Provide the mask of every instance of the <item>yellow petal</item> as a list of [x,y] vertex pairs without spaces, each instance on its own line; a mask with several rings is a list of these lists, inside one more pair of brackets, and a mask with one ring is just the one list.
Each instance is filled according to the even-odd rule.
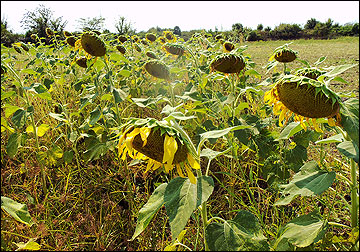
[[189,179],[192,184],[196,184],[196,178],[189,167],[188,168],[187,164],[185,164],[185,168]]
[[194,159],[190,153],[187,154],[187,159],[190,165],[193,169],[200,169],[200,164]]
[[171,171],[173,167],[173,165],[168,163],[164,163],[165,172],[168,173],[169,173],[170,169]]
[[336,126],[335,120],[331,117],[332,118],[328,118],[328,124],[331,126]]
[[280,114],[279,119],[279,126],[283,126],[282,121],[284,120],[287,110],[283,109]]
[[151,128],[144,127],[140,129],[140,132],[141,138],[143,142],[143,147],[145,146],[147,142],[147,138],[149,135],[151,131]]
[[316,118],[312,118],[312,121],[316,131],[322,133],[323,133],[323,131],[319,126],[316,121]]
[[171,165],[173,161],[174,157],[175,154],[178,148],[177,143],[174,137],[172,137],[167,134],[165,135],[164,146],[164,150],[163,163],[167,163]]
[[185,177],[184,175],[183,175],[180,163],[179,163],[175,165],[178,173],[180,177],[186,178]]
[[155,170],[161,167],[162,165],[162,164],[154,160],[154,167],[153,165],[152,169]]

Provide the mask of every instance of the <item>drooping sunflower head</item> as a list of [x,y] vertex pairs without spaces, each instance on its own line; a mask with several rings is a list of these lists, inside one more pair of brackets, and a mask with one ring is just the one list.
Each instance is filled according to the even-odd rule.
[[48,37],[54,36],[54,31],[49,28],[45,28],[47,29],[45,30],[47,35],[50,36]]
[[279,47],[275,49],[273,54],[270,58],[269,60],[273,60],[271,59],[275,58],[275,60],[279,62],[286,63],[294,61],[297,57],[298,52],[293,50],[288,47],[289,45],[290,44],[286,44],[284,45]]
[[309,78],[312,79],[316,80],[321,75],[326,73],[327,72],[314,67],[309,67],[311,68],[304,68],[298,69],[295,73],[295,75],[300,76],[304,76]]
[[86,57],[83,57],[79,58],[76,60],[76,64],[83,68],[87,68],[87,59]]
[[215,39],[218,40],[222,39],[224,37],[220,34],[219,34],[215,36]]
[[168,42],[176,42],[177,39],[175,35],[170,31],[165,31],[163,32],[164,36]]
[[217,56],[211,61],[210,66],[211,70],[214,71],[214,70],[219,71],[225,73],[238,73],[245,68],[245,61],[243,57],[241,55],[237,55],[232,53],[224,53]]
[[70,45],[71,47],[75,47],[76,39],[74,36],[70,36],[66,38],[66,43]]
[[146,36],[145,36],[148,41],[152,42],[156,41],[156,37],[157,38],[155,34],[151,33],[147,33]]
[[21,54],[22,52],[19,46],[18,46],[14,44],[13,47],[15,51]]
[[146,39],[142,39],[141,42],[143,45],[148,46],[149,44],[147,40]]
[[72,33],[68,32],[69,31],[64,31],[63,33],[65,37],[69,37],[72,36]]
[[227,41],[223,43],[223,47],[226,52],[228,52],[232,51],[235,47],[235,45],[231,42]]
[[126,48],[122,45],[118,45],[117,44],[116,49],[123,54],[127,53],[126,52]]
[[337,125],[334,119],[335,115],[337,123],[339,123],[340,117],[339,111],[342,102],[339,96],[331,90],[329,89],[322,83],[304,76],[286,75],[278,79],[273,88],[265,93],[264,100],[266,102],[270,105],[274,105],[273,111],[275,115],[279,115],[279,125],[282,126],[283,119],[287,123],[288,119],[294,114],[294,121],[299,121],[301,125],[306,131],[306,126],[304,119],[309,123],[310,118],[316,131],[322,132],[316,121],[317,118],[327,118],[329,125],[333,126]]
[[37,34],[32,34],[31,33],[30,38],[36,41],[38,38]]
[[169,80],[170,78],[170,73],[169,69],[164,63],[159,60],[154,60],[156,59],[152,60],[151,60],[146,63],[145,63],[144,67],[147,72],[154,77],[162,79]]
[[196,183],[196,178],[192,172],[192,169],[198,169],[201,167],[190,151],[188,141],[174,128],[164,121],[158,121],[149,117],[148,119],[133,119],[125,129],[121,135],[118,146],[119,152],[119,157],[124,161],[127,155],[134,159],[149,160],[145,172],[163,167],[166,173],[168,173],[175,167],[179,176],[184,177],[184,169],[191,183]]
[[183,47],[182,45],[175,43],[168,43],[170,42],[163,44],[163,49],[164,49],[169,53],[173,55],[180,56],[178,57],[182,56],[185,51],[184,45]]
[[126,42],[127,41],[127,37],[125,35],[121,35],[118,37],[118,41],[122,43]]
[[137,52],[141,52],[142,50],[139,44],[135,43],[134,42],[134,47]]
[[106,47],[104,42],[96,33],[90,32],[84,32],[79,40],[76,41],[75,46],[77,48],[81,48],[87,53],[92,56],[98,57],[103,56],[106,54]]
[[28,52],[29,50],[29,49],[28,45],[24,44],[26,43],[20,42],[20,45],[22,49]]
[[146,54],[149,58],[155,59],[159,59],[158,58],[155,53],[151,51],[147,51]]

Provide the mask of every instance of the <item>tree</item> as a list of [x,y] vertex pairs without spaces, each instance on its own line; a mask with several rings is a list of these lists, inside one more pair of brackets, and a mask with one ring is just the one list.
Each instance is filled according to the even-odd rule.
[[263,26],[264,25],[260,24],[257,26],[257,30],[262,31],[263,30]]
[[125,17],[119,17],[115,24],[115,27],[120,35],[126,34],[130,34],[135,33],[135,31],[132,27],[132,26],[130,22],[127,22]]
[[315,28],[316,24],[320,22],[318,21],[314,18],[312,18],[308,20],[304,27],[304,29],[310,29],[310,30]]
[[236,23],[232,25],[232,31],[237,31],[235,32],[242,33],[244,30],[243,25],[240,23]]
[[100,16],[99,17],[87,18],[81,18],[76,21],[79,23],[79,27],[77,27],[83,31],[91,31],[95,30],[102,31],[104,26],[105,18]]
[[24,15],[21,21],[21,25],[24,29],[30,33],[36,33],[40,37],[46,37],[46,28],[49,28],[57,33],[62,34],[63,31],[68,21],[63,21],[62,17],[54,18],[53,15],[53,11],[49,8],[45,7],[45,6],[41,4],[33,11],[27,11]]
[[181,31],[179,27],[180,26],[175,26],[173,30],[173,34],[180,36],[181,36]]

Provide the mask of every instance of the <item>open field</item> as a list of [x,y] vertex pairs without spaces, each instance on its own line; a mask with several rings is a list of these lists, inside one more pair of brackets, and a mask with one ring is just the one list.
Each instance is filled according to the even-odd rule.
[[[265,67],[274,49],[292,41],[246,42],[246,50],[237,52],[244,60],[244,68],[237,74],[227,74],[216,69],[212,63],[225,52],[222,45],[200,34],[191,42],[173,41],[177,46],[176,52],[186,49],[179,56],[168,53],[158,41],[146,44],[127,41],[122,44],[115,38],[103,36],[98,47],[106,46],[106,56],[88,57],[86,69],[75,63],[77,57],[89,55],[55,39],[53,47],[28,45],[31,50],[18,53],[12,48],[2,48],[1,55],[7,73],[1,75],[2,104],[1,109],[1,195],[28,206],[17,218],[2,206],[1,219],[1,250],[15,250],[31,240],[34,250],[164,250],[302,250],[319,251],[357,250],[359,245],[358,218],[358,153],[354,152],[358,145],[359,65],[347,69],[329,84],[334,93],[322,86],[323,90],[341,97],[345,105],[333,115],[307,121],[290,116],[281,124],[280,115],[273,112],[273,104],[264,104],[265,92],[273,87],[275,83],[263,84],[267,78],[277,79],[274,68],[267,73]],[[298,52],[298,58],[306,61],[312,66],[322,56],[328,57],[318,68],[359,64],[359,37],[345,37],[333,40],[296,40],[288,47]],[[147,63],[152,60],[146,55],[151,50],[169,69],[153,72]],[[305,65],[296,60],[285,64],[291,72]],[[153,137],[155,127],[163,131],[166,139]],[[152,160],[164,165],[155,170],[147,164]],[[122,54],[115,47],[124,45],[126,53]],[[156,143],[146,152],[145,147],[154,139]],[[132,119],[153,118],[152,122]],[[284,67],[280,63],[276,68],[282,73]],[[160,158],[150,155],[158,151]],[[236,44],[234,51],[243,46]],[[185,149],[186,154],[177,154]]]

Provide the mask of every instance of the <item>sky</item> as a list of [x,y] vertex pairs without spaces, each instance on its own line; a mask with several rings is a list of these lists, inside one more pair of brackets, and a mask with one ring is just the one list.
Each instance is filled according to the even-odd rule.
[[172,29],[177,25],[182,32],[199,29],[225,31],[231,30],[233,24],[240,23],[245,27],[256,29],[258,24],[262,24],[264,28],[268,26],[273,29],[281,23],[301,25],[303,27],[309,19],[314,18],[321,22],[325,22],[330,18],[336,23],[343,25],[347,23],[359,23],[359,1],[1,1],[1,19],[7,21],[9,30],[15,33],[25,33],[20,22],[27,11],[33,11],[41,4],[51,9],[55,18],[61,17],[68,22],[64,29],[72,32],[80,30],[78,20],[82,18],[105,17],[105,28],[112,32],[116,32],[115,24],[119,17],[125,17],[127,21],[137,32],[146,31],[153,27],[167,28]]

